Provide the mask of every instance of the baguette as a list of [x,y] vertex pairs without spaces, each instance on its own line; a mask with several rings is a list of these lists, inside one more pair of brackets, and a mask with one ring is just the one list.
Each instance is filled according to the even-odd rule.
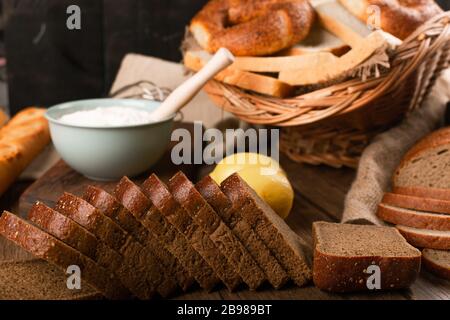
[[68,266],[77,265],[81,270],[82,279],[84,279],[107,298],[112,299],[122,299],[130,297],[130,293],[114,276],[109,274],[107,270],[97,264],[91,259],[83,255],[52,236],[23,220],[11,213],[5,211],[0,218],[0,234],[21,247],[35,256],[51,263],[60,268],[66,273]]
[[0,195],[18,178],[21,173],[44,148],[50,141],[50,136],[47,122],[43,116],[45,111],[44,109],[32,108],[28,108],[19,113],[8,122],[5,126],[0,129]]

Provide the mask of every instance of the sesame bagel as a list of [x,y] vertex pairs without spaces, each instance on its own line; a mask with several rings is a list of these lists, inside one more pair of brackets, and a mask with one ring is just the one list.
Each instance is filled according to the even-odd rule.
[[378,6],[380,17],[380,28],[385,31],[401,39],[405,39],[421,25],[433,17],[444,11],[436,4],[434,0],[339,0],[350,12],[364,22],[374,21],[371,19],[376,14]]
[[271,54],[294,45],[307,36],[314,21],[315,13],[312,7],[307,0],[211,0],[205,6],[191,21],[190,30],[201,47],[210,53],[214,53],[221,47],[225,47],[238,56],[259,56]]

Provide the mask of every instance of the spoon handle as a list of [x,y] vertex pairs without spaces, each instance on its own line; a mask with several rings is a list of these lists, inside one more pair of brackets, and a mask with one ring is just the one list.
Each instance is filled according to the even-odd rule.
[[203,68],[175,89],[165,100],[152,114],[156,120],[161,120],[174,114],[183,107],[200,91],[203,86],[219,72],[234,62],[234,57],[230,51],[224,48],[220,48],[216,53]]

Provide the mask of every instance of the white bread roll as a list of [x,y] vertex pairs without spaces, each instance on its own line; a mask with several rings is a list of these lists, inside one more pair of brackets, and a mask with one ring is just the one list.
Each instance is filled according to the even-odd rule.
[[8,188],[18,177],[21,173],[45,147],[50,141],[50,137],[47,120],[44,117],[45,109],[33,108],[28,108],[15,115],[6,125],[0,129],[0,195],[4,193]]

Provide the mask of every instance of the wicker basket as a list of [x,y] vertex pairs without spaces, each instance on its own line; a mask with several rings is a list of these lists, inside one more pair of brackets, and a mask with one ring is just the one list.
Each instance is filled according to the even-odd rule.
[[355,167],[362,151],[373,136],[397,123],[407,113],[421,106],[424,99],[441,71],[450,65],[450,12],[445,12],[429,21],[408,37],[396,50],[391,59],[391,68],[384,74],[379,77],[366,80],[352,79],[318,90],[290,98],[281,99],[253,93],[216,81],[209,82],[204,88],[207,93],[218,106],[249,123],[281,127],[280,150],[295,161],[316,164],[325,164],[336,167],[345,166]]

